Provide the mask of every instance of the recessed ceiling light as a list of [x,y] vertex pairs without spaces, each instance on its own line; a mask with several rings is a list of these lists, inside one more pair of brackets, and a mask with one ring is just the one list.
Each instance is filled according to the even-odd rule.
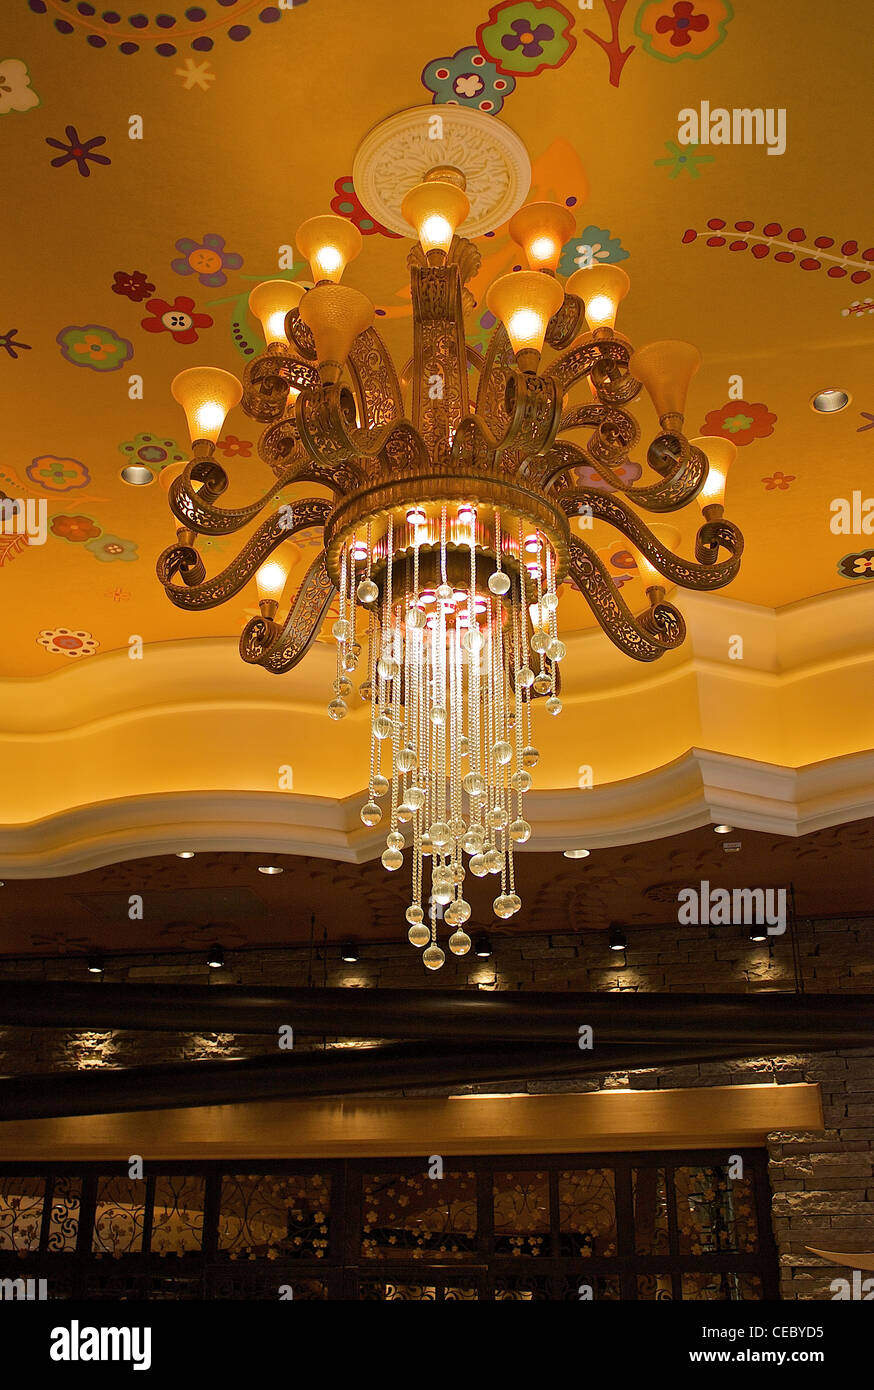
[[347,963],[357,963],[359,960],[359,952],[357,947],[351,943],[347,943],[340,948],[340,954],[341,960]]
[[814,410],[821,413],[833,413],[843,410],[850,402],[850,395],[845,391],[835,388],[829,388],[815,394],[811,399],[811,405]]
[[582,847],[577,849],[571,849],[563,851],[563,856],[570,859],[583,859],[590,856],[591,851]]
[[609,929],[609,949],[616,951],[625,951],[627,948],[627,939],[625,933],[621,927],[613,925]]
[[103,958],[96,956],[91,956],[88,961],[87,969],[89,973],[102,974],[104,970]]
[[154,480],[156,475],[151,469],[141,464],[130,464],[121,470],[120,475],[123,481],[133,486],[145,486],[151,484]]
[[714,833],[722,835],[732,833],[734,827],[727,824],[718,824],[713,827]]
[[767,941],[768,937],[767,929],[764,925],[752,924],[749,930],[749,940],[754,943],[758,943]]
[[489,939],[487,935],[483,933],[479,934],[474,945],[474,952],[475,956],[485,959],[491,957],[492,951]]
[[268,865],[266,866],[259,866],[258,871],[263,874],[268,875],[277,875],[283,873],[283,868],[278,866]]
[[180,851],[182,852],[177,852],[176,857],[183,859],[189,859],[195,857],[195,852],[191,851]]
[[225,961],[223,949],[219,946],[212,946],[207,953],[207,963],[209,967],[214,969],[223,968]]

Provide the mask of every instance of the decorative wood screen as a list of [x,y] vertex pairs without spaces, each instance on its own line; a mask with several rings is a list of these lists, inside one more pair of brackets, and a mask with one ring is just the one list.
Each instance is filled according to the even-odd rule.
[[165,1163],[145,1179],[132,1179],[116,1164],[0,1165],[0,1279],[46,1277],[49,1298],[448,1300],[540,1300],[617,1299],[752,1300],[777,1298],[777,1262],[771,1234],[766,1159],[760,1150],[741,1150],[742,1176],[724,1150],[676,1152],[445,1159],[442,1178],[434,1161],[401,1159],[307,1162]]

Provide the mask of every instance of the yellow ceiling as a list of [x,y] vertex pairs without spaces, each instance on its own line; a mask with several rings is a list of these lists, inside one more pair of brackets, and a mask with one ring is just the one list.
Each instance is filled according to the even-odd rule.
[[[873,494],[874,390],[870,382],[874,259],[866,123],[860,117],[870,89],[869,4],[858,0],[842,5],[839,23],[810,1],[644,0],[589,5],[446,0],[434,7],[393,0],[368,5],[312,0],[281,8],[250,0],[158,1],[5,0],[0,119],[7,208],[0,318],[0,378],[4,426],[0,487],[9,497],[46,501],[50,531],[43,545],[1,537],[2,676],[40,676],[125,650],[134,634],[146,645],[236,635],[255,608],[254,590],[207,614],[181,614],[167,602],[154,576],[154,559],[174,537],[163,486],[129,487],[119,473],[137,449],[183,455],[185,422],[168,389],[180,369],[206,361],[239,373],[259,336],[244,301],[256,281],[273,276],[300,220],[351,200],[343,186],[362,136],[390,113],[434,99],[490,100],[531,151],[534,196],[574,202],[578,232],[564,259],[569,270],[581,236],[627,268],[633,282],[619,325],[636,344],[663,337],[682,337],[700,346],[705,362],[691,389],[687,433],[726,431],[741,446],[729,485],[727,513],[745,532],[748,547],[731,598],[773,608],[837,589],[864,589],[873,537],[831,533],[831,501]],[[406,242],[365,226],[365,250],[346,276],[385,310],[381,324],[400,364],[409,354]],[[771,156],[764,145],[679,146],[679,112],[701,104],[786,110],[787,150]],[[239,411],[230,418],[219,454],[234,479],[228,502],[253,500],[272,479],[254,449],[260,428]],[[194,342],[176,342],[147,303],[183,297],[211,319]],[[485,261],[478,287],[518,262],[504,229],[478,242]],[[840,414],[817,416],[808,405],[813,392],[834,385],[850,392],[851,404]],[[563,632],[591,626],[584,600],[566,591],[561,606]],[[233,537],[206,543],[209,573],[226,566],[240,542]],[[315,554],[315,533],[298,539],[298,579]],[[706,244],[717,218],[740,248]],[[217,268],[216,237],[223,240],[223,285],[201,283]],[[623,592],[635,608],[645,603],[633,569]],[[675,520],[688,555],[698,518]],[[483,302],[468,319],[469,341],[481,342]],[[656,431],[651,409],[638,406],[645,439]],[[155,289],[135,295],[134,271]],[[129,397],[133,375],[142,380],[142,400]]]

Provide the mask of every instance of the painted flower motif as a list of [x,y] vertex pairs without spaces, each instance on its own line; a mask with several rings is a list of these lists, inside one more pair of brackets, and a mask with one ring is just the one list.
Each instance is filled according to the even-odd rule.
[[143,464],[149,467],[163,467],[173,463],[187,462],[189,455],[181,450],[175,441],[146,433],[139,433],[133,440],[124,442],[118,446],[119,450],[129,461]]
[[169,332],[176,343],[183,344],[192,344],[198,340],[198,329],[213,326],[213,319],[209,315],[195,312],[195,305],[193,299],[177,296],[173,303],[158,299],[149,300],[146,306],[151,316],[141,321],[141,326],[147,331],[154,333]]
[[56,340],[60,346],[62,356],[72,364],[98,371],[116,371],[133,356],[133,346],[129,341],[121,337],[108,327],[94,324],[81,325],[72,325],[64,328],[57,335]]
[[693,180],[700,176],[698,165],[713,162],[714,156],[695,153],[699,147],[695,143],[681,147],[676,142],[666,141],[663,146],[668,152],[668,156],[654,161],[656,167],[663,166],[667,167],[671,180],[677,177],[685,171]]
[[515,88],[515,78],[501,74],[495,64],[491,62],[474,45],[461,49],[452,56],[435,59],[424,68],[421,78],[424,87],[433,94],[434,103],[451,104],[475,108],[487,113],[495,113],[501,110],[504,100]]
[[217,447],[223,452],[226,457],[241,457],[246,458],[251,457],[251,451],[253,446],[251,441],[242,440],[230,433],[218,441]]
[[100,562],[112,562],[116,561],[129,562],[139,559],[137,543],[105,533],[98,537],[88,541],[86,547]]
[[42,629],[36,639],[37,643],[43,646],[49,654],[75,658],[92,656],[100,644],[89,631],[81,630],[73,630],[61,627],[57,629]]
[[[602,478],[590,465],[583,465],[572,470],[573,476],[578,485],[595,489],[605,493],[613,493],[618,491],[615,485]],[[624,485],[631,485],[641,477],[642,471],[641,465],[632,461],[615,466],[614,471]]]
[[27,66],[24,62],[14,59],[5,59],[0,64],[0,114],[6,114],[13,111],[24,112],[40,104],[37,94],[33,91]]
[[725,39],[727,23],[735,16],[730,0],[645,0],[635,19],[635,32],[643,41],[643,48],[652,57],[671,62],[686,58],[698,59],[709,53]]
[[857,579],[861,578],[874,579],[874,550],[866,550],[861,552],[846,554],[839,562],[837,566],[838,573],[849,579]]
[[346,175],[336,180],[334,186],[335,196],[330,205],[333,212],[350,220],[364,236],[378,234],[393,239],[400,239],[398,234],[390,231],[372,217],[357,197],[351,175]]
[[49,491],[62,492],[85,487],[91,482],[90,473],[86,465],[75,459],[47,455],[36,457],[26,469],[26,475],[31,482]]
[[244,263],[241,255],[224,251],[225,241],[220,235],[209,233],[199,243],[189,238],[178,239],[174,247],[183,254],[171,262],[171,267],[177,274],[186,275],[197,274],[200,284],[209,287],[218,287],[227,283],[227,276],[224,272],[229,269],[238,270]]
[[96,147],[105,144],[107,137],[99,136],[86,141],[81,140],[74,126],[66,126],[67,143],[51,138],[45,138],[47,144],[62,151],[61,155],[54,158],[50,161],[52,167],[61,167],[74,161],[81,176],[89,178],[91,171],[88,164],[89,160],[95,164],[108,165],[112,162],[106,155],[92,153]]
[[740,447],[750,444],[757,438],[764,438],[773,434],[777,416],[769,411],[765,405],[760,403],[751,404],[740,399],[740,401],[730,401],[722,407],[708,413],[700,430],[701,435],[719,435],[729,439]]
[[95,524],[92,518],[82,515],[56,515],[49,524],[51,533],[73,543],[81,543],[97,537],[101,534],[101,528]]
[[543,70],[562,66],[576,46],[576,41],[572,34],[573,16],[561,5],[552,0],[529,0],[525,3],[506,0],[491,9],[486,23],[477,27],[476,38],[481,52],[492,61],[501,73],[528,76],[538,75]]
[[129,273],[117,270],[114,274],[113,292],[121,296],[127,297],[133,301],[139,303],[155,292],[155,285],[150,282],[144,272],[136,271]]
[[574,273],[577,269],[589,266],[596,262],[605,263],[614,263],[627,259],[630,254],[622,247],[619,237],[611,237],[609,229],[603,229],[589,224],[580,234],[570,239],[563,248],[557,272],[564,277]]
[[767,492],[777,489],[787,491],[791,483],[796,480],[796,475],[787,475],[778,470],[769,477],[761,479]]

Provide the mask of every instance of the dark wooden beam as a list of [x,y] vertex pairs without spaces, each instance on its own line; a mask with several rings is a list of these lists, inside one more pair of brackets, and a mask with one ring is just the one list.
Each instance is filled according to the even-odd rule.
[[591,1025],[599,1042],[638,1044],[676,1041],[713,1043],[742,1041],[754,1049],[767,1041],[779,1041],[784,1048],[874,1045],[874,996],[838,994],[814,995],[775,992],[724,994],[525,992],[427,989],[265,988],[224,985],[209,986],[0,981],[0,1026],[225,1032],[241,1034],[276,1034],[281,1026],[291,1026],[297,1035],[442,1041],[566,1041],[577,1038],[580,1025]]

